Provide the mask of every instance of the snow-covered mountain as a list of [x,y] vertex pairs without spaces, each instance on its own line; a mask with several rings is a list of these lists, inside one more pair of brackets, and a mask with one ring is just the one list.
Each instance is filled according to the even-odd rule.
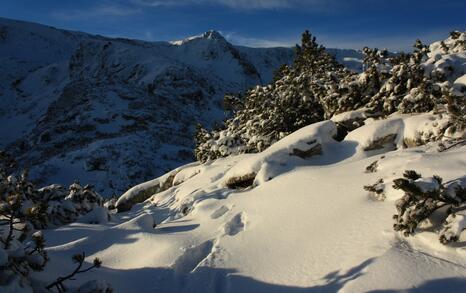
[[[119,194],[130,186],[154,177],[192,160],[193,130],[196,122],[207,126],[223,119],[222,100],[224,93],[241,92],[255,85],[268,83],[278,65],[292,62],[294,55],[292,48],[250,48],[232,45],[217,32],[211,31],[182,41],[170,42],[149,42],[117,38],[110,38],[63,30],[37,24],[0,18],[0,134],[2,138],[0,148],[4,148],[18,156],[22,165],[29,167],[33,178],[42,184],[53,183],[68,184],[75,180],[96,185],[97,190],[107,196]],[[354,51],[334,51],[338,58],[357,70],[361,53]]]
[[[322,111],[317,119],[283,133],[267,146],[247,153],[238,152],[183,165],[158,176],[164,170],[191,160],[192,128],[195,121],[210,125],[222,117],[221,98],[224,92],[243,90],[255,83],[265,83],[278,63],[294,59],[291,49],[256,49],[233,46],[215,31],[181,41],[153,43],[88,35],[3,19],[0,31],[2,56],[1,113],[3,144],[32,169],[35,178],[62,183],[76,178],[96,184],[99,190],[118,192],[126,186],[150,176],[151,180],[134,185],[117,198],[105,201],[89,186],[73,184],[67,189],[59,185],[38,188],[14,170],[14,159],[0,151],[0,292],[112,292],[161,292],[230,293],[247,292],[465,292],[466,284],[466,110],[466,32],[453,31],[445,40],[426,45],[418,41],[414,53],[385,61],[376,50],[368,50],[367,71],[357,75],[343,70],[308,37],[295,65],[272,85],[257,86],[247,94],[253,97],[242,110],[253,114],[235,124],[243,134],[279,115],[264,113],[262,104],[288,115],[301,104],[272,104],[272,100],[308,101],[312,88],[320,98],[303,110]],[[233,126],[209,137],[212,151],[218,151],[216,141],[231,147]],[[355,53],[336,51],[341,58],[358,63]]]

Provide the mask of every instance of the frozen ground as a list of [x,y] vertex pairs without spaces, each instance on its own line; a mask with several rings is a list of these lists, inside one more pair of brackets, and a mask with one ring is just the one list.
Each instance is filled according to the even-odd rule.
[[[402,194],[388,185],[392,179],[400,177],[405,169],[414,169],[426,176],[439,175],[446,181],[464,176],[466,168],[466,145],[440,153],[433,142],[421,147],[403,148],[403,142],[428,136],[444,123],[444,118],[430,113],[412,116],[395,115],[384,121],[366,120],[366,125],[352,132],[340,143],[332,139],[335,129],[334,121],[326,121],[308,126],[283,139],[264,152],[221,159],[204,165],[190,164],[162,177],[134,188],[120,198],[121,202],[131,200],[139,191],[162,185],[169,180],[173,186],[152,196],[126,212],[115,214],[109,223],[97,225],[75,223],[45,232],[51,261],[46,271],[38,274],[41,279],[51,280],[64,273],[64,268],[71,268],[70,255],[85,251],[90,262],[95,256],[103,259],[103,267],[81,276],[69,285],[76,285],[97,277],[109,281],[118,292],[392,292],[466,292],[466,263],[465,238],[461,238],[458,243],[447,246],[440,244],[437,232],[427,229],[407,239],[392,230],[395,202]],[[363,190],[364,185],[372,184],[381,177],[387,183],[386,200],[376,200]],[[371,142],[394,133],[397,138],[374,150],[367,150]],[[228,188],[233,181],[253,177],[253,186],[245,189]],[[319,144],[322,153],[304,159],[292,154],[300,154]],[[377,160],[377,172],[366,174],[366,167]]]

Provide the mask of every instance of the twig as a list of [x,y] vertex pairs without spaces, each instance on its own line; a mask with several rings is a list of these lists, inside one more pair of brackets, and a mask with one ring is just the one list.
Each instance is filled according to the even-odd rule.
[[83,251],[82,254],[74,256],[73,259],[77,261],[78,265],[73,272],[63,277],[61,277],[57,278],[57,280],[47,286],[46,289],[50,289],[54,287],[56,287],[59,292],[64,292],[65,288],[63,284],[64,281],[72,279],[76,274],[78,274],[86,272],[101,265],[101,261],[96,258],[93,265],[85,269],[81,269],[85,259],[85,254]]
[[461,140],[447,147],[446,147],[439,151],[439,152],[443,152],[456,146],[461,144],[466,143],[466,139],[462,139],[464,140]]

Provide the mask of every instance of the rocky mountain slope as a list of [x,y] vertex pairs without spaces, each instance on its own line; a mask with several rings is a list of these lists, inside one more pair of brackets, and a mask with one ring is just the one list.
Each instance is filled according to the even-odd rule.
[[[30,168],[32,177],[40,184],[57,183],[68,184],[77,179],[84,183],[91,183],[105,196],[119,194],[130,186],[154,177],[192,160],[192,133],[196,122],[208,126],[223,119],[222,100],[225,93],[243,91],[255,85],[269,83],[276,68],[293,60],[294,52],[289,48],[250,48],[232,45],[217,32],[211,31],[182,41],[170,42],[148,42],[117,38],[110,38],[63,30],[37,24],[0,18],[0,123],[1,147],[18,156],[22,165]],[[362,54],[351,50],[333,50],[336,57],[358,71]]]

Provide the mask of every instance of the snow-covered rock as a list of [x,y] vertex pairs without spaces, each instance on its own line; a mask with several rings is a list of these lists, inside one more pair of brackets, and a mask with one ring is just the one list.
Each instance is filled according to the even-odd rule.
[[322,145],[333,141],[333,137],[336,133],[336,125],[331,121],[324,121],[324,122],[312,124],[297,131],[279,141],[264,151],[251,157],[250,159],[241,161],[229,170],[224,177],[224,182],[225,186],[229,186],[242,185],[246,180],[257,185],[266,181],[270,180],[292,166],[304,163],[305,159],[322,154]]
[[395,113],[386,119],[377,120],[370,118],[363,121],[365,125],[352,131],[345,137],[345,141],[354,141],[358,143],[358,148],[367,151],[380,149],[386,147],[393,150],[393,149],[405,147],[413,147],[425,144],[432,141],[438,140],[443,134],[448,125],[449,119],[447,115],[427,113],[408,115]]
[[86,214],[80,217],[80,218],[76,221],[80,223],[95,224],[106,224],[109,220],[110,216],[106,207],[95,207],[90,211]]

